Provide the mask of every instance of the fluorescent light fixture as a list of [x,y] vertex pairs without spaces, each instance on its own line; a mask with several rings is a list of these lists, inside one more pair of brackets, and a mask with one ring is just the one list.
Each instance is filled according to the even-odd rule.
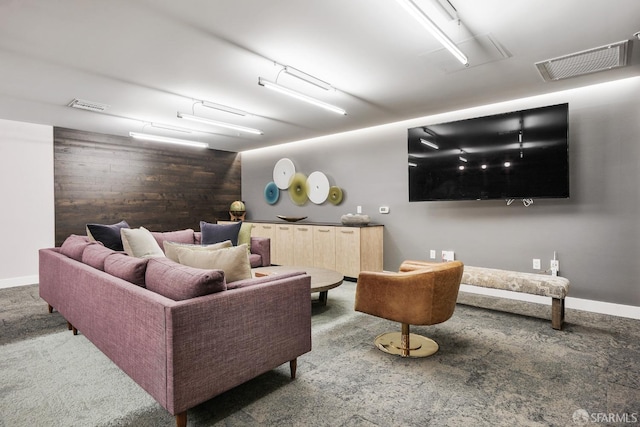
[[325,109],[339,114],[345,115],[347,114],[345,110],[336,106],[327,103],[293,90],[277,84],[259,77],[259,81],[258,84],[262,86],[300,100]]
[[289,66],[284,66],[284,72],[299,79],[325,90],[329,90],[333,87],[328,83],[315,77],[297,69]]
[[159,142],[188,146],[202,148],[207,148],[209,147],[207,143],[192,141],[185,140],[173,138],[150,134],[133,132],[129,132],[130,137],[137,139]]
[[187,128],[177,127],[176,126],[168,125],[160,123],[153,123],[152,121],[151,125],[152,127],[167,130],[185,133],[193,133],[193,130]]
[[432,142],[422,138],[420,140],[421,143],[430,147],[434,149],[439,149],[439,146]]
[[201,104],[206,107],[209,108],[218,110],[237,115],[242,116],[253,115],[245,111],[219,104],[207,101],[200,101]]
[[258,135],[262,135],[263,131],[256,129],[246,127],[219,121],[209,119],[184,113],[178,112],[176,117],[188,120],[202,123],[215,126],[226,128],[239,131]]
[[408,162],[408,166],[411,167],[417,167],[417,164],[413,162]]
[[468,59],[466,56],[457,46],[416,4],[413,0],[395,0],[401,5],[425,28],[448,50],[465,66],[469,64]]
[[467,162],[468,162],[467,158],[460,156],[459,155],[459,160],[466,163]]

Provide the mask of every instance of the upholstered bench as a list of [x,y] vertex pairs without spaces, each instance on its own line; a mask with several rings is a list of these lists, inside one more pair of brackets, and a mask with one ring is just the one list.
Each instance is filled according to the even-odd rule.
[[563,277],[554,276],[539,274],[518,272],[505,270],[469,266],[465,265],[461,283],[468,285],[533,294],[552,298],[552,329],[561,330],[564,319],[565,298],[568,293],[569,285],[569,280]]

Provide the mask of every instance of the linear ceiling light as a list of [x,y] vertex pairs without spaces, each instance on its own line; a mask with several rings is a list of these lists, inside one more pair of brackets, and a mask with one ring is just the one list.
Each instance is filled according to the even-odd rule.
[[137,139],[174,144],[194,147],[203,148],[207,148],[209,147],[207,143],[192,141],[185,140],[173,138],[150,134],[133,132],[129,132],[130,137]]
[[284,66],[284,72],[299,79],[325,90],[329,90],[333,87],[328,83],[315,77],[297,69],[290,66]]
[[231,107],[207,101],[200,101],[201,104],[206,107],[209,108],[218,110],[237,115],[242,116],[253,115],[249,113],[248,112]]
[[179,127],[174,126],[160,123],[153,122],[149,124],[153,127],[166,130],[185,133],[192,133],[195,132],[191,129]]
[[262,86],[281,93],[289,96],[306,102],[311,104],[342,115],[347,115],[345,110],[336,106],[332,105],[301,93],[285,87],[259,77],[259,80],[258,84]]
[[416,4],[413,0],[395,0],[421,24],[447,49],[465,66],[469,64],[468,59],[466,56],[456,45]]
[[430,147],[434,149],[439,149],[439,146],[436,144],[432,142],[422,138],[420,140],[421,143]]
[[260,130],[223,122],[218,121],[205,118],[189,114],[178,112],[176,117],[188,120],[202,123],[225,128],[258,135],[264,135],[263,131]]

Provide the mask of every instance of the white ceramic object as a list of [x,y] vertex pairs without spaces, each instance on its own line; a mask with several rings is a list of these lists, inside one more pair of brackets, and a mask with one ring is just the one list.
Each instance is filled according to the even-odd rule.
[[276,164],[273,171],[273,181],[279,189],[284,190],[288,189],[290,181],[295,173],[295,167],[293,163],[290,159],[286,158],[281,158]]
[[319,171],[314,171],[316,172],[311,173],[307,179],[307,194],[312,203],[321,204],[325,202],[329,194],[329,187],[330,189],[329,181],[325,174]]

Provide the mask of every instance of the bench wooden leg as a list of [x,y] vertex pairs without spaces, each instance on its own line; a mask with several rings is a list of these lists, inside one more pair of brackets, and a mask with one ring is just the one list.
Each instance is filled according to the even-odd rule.
[[556,298],[552,298],[552,328],[557,330],[561,330],[563,325],[565,309],[565,302],[564,298],[562,299]]
[[290,365],[291,379],[295,379],[296,375],[297,365],[297,358],[290,361]]

